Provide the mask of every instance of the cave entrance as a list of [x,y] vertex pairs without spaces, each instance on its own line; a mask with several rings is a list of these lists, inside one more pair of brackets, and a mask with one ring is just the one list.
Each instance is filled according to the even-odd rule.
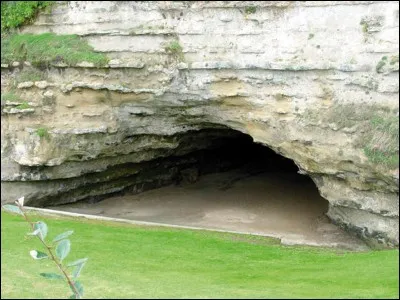
[[313,181],[308,176],[300,175],[294,162],[276,153],[268,147],[253,142],[250,136],[231,129],[216,129],[189,132],[180,137],[181,143],[172,156],[155,159],[148,168],[141,173],[142,181],[127,188],[124,194],[110,196],[97,202],[82,201],[52,208],[76,212],[141,221],[256,234],[278,237],[287,243],[314,244],[329,245],[333,243],[337,245],[339,240],[351,243],[351,239],[335,225],[331,224],[325,214],[328,209],[328,201],[321,197]]

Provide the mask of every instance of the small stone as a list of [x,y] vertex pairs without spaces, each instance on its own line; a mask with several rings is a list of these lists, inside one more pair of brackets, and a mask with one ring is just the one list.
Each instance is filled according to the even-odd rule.
[[17,88],[21,89],[25,88],[29,88],[33,86],[35,84],[31,81],[27,81],[29,82],[23,82],[18,84]]
[[163,70],[163,66],[161,65],[152,65],[154,66],[150,66],[146,69],[150,72],[161,72]]
[[232,16],[226,15],[222,15],[218,18],[223,22],[231,22],[233,20]]
[[1,64],[1,68],[7,68],[10,66],[7,64]]
[[88,112],[90,113],[83,113],[83,115],[82,113],[83,117],[97,117],[102,115],[104,113],[92,113]]
[[82,61],[84,62],[77,63],[76,66],[79,67],[84,67],[93,68],[94,66],[94,64],[86,61]]
[[330,80],[337,81],[344,80],[348,77],[345,75],[339,75],[335,74],[335,75],[326,76],[327,79]]
[[48,85],[47,81],[37,81],[36,83],[35,81],[35,86],[36,86],[41,89],[45,89]]
[[328,124],[328,126],[331,130],[336,131],[339,129],[336,124],[332,123]]
[[12,114],[23,113],[32,113],[36,110],[34,108],[20,109],[15,108],[11,108],[8,113]]
[[342,129],[343,132],[351,134],[356,132],[358,131],[354,128],[350,128],[346,127]]
[[265,76],[264,79],[265,80],[271,80],[275,77],[271,74],[269,74]]
[[49,90],[50,91],[47,91],[42,95],[46,98],[53,98],[54,95],[53,92]]
[[120,65],[121,61],[118,59],[113,59],[109,61],[109,66],[111,67],[115,67]]
[[188,68],[188,64],[181,62],[177,64],[177,68],[180,69],[187,69]]
[[25,61],[24,64],[26,66],[31,66],[31,63],[27,61]]
[[21,64],[18,62],[13,62],[12,65],[13,67],[17,67]]
[[63,93],[65,93],[69,92],[73,89],[73,85],[71,84],[64,85],[63,83],[60,88]]
[[298,169],[297,173],[303,175],[307,175],[307,172],[299,167],[299,171]]
[[57,67],[68,67],[68,64],[67,64],[63,62],[58,62],[60,63],[52,63],[52,66]]
[[137,62],[128,62],[126,65],[127,68],[135,68],[140,69],[144,68],[145,64],[143,62],[139,61]]
[[53,109],[49,107],[43,107],[42,110],[47,113],[52,113],[53,111]]
[[276,110],[276,113],[279,114],[287,114],[288,112],[284,110],[280,109]]

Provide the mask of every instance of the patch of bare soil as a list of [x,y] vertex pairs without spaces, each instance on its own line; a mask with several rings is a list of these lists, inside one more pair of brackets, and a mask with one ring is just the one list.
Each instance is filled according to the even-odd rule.
[[329,221],[325,214],[328,208],[328,202],[320,196],[314,183],[307,177],[293,173],[275,172],[267,172],[256,174],[249,174],[246,170],[239,169],[232,171],[201,176],[197,182],[189,184],[170,186],[149,191],[140,194],[112,197],[97,203],[91,204],[83,202],[59,206],[50,208],[64,211],[143,221],[242,232],[258,234],[279,238],[283,244],[301,244],[345,248],[351,250],[364,250],[369,249],[363,242],[351,236]]

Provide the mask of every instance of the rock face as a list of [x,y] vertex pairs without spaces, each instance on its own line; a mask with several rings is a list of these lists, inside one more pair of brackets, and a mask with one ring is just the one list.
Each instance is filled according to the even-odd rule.
[[[57,4],[50,13],[41,13],[33,24],[24,28],[21,33],[39,33],[78,34],[98,51],[106,53],[111,61],[103,67],[96,67],[84,61],[72,67],[57,63],[43,71],[46,80],[21,82],[15,92],[20,100],[2,100],[1,145],[1,193],[2,203],[11,202],[24,194],[27,205],[43,205],[64,203],[129,189],[134,192],[171,182],[178,171],[160,164],[163,157],[176,156],[175,165],[183,164],[182,177],[189,181],[196,180],[197,173],[188,162],[191,152],[209,148],[221,137],[228,138],[234,134],[226,128],[242,132],[284,156],[293,160],[302,172],[309,175],[330,204],[328,217],[375,244],[398,246],[399,238],[398,100],[399,92],[399,14],[398,1],[263,1],[259,2],[241,1],[146,1],[124,2],[70,1]],[[10,90],[12,83],[21,73],[34,68],[28,63],[1,64],[2,93]]]

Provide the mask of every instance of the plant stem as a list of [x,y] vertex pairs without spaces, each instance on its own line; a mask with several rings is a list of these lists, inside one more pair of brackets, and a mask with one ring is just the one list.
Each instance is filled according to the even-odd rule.
[[[66,278],[69,285],[72,290],[76,296],[77,300],[78,299],[82,298],[75,286],[73,281],[70,278],[64,269],[61,262],[59,262],[53,253],[50,246],[47,245],[44,241],[39,234],[37,236],[41,242],[46,248],[51,258]],[[21,211],[25,219],[29,224],[31,227],[33,231],[34,229],[34,223],[30,221],[21,204],[17,201],[14,202],[17,204]]]

